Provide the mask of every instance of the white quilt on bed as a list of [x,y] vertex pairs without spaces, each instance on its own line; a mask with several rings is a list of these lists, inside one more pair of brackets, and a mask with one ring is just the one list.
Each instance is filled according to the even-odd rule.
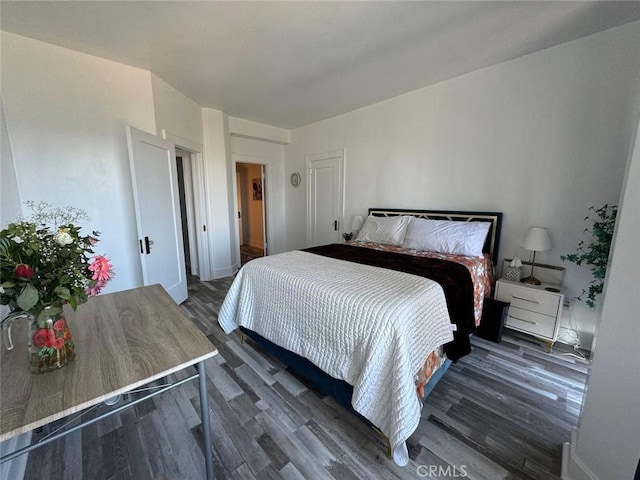
[[239,271],[226,297],[219,314],[219,323],[227,334],[241,325],[254,331],[278,345],[308,359],[329,375],[347,382],[354,387],[352,402],[353,408],[377,426],[391,441],[394,462],[405,466],[409,461],[405,441],[418,426],[421,412],[421,404],[416,392],[414,377],[431,351],[453,339],[444,293],[436,282],[414,275],[330,258],[300,251],[293,251],[250,261]]

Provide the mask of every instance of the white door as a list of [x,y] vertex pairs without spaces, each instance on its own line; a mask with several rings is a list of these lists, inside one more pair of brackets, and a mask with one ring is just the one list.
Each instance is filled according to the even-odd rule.
[[127,126],[127,135],[134,201],[139,239],[139,248],[144,285],[161,284],[178,304],[187,299],[187,285],[184,256],[175,153],[174,145],[167,141],[131,127]]
[[313,246],[341,242],[341,227],[344,191],[343,186],[344,151],[308,156],[309,185],[308,200],[308,245]]

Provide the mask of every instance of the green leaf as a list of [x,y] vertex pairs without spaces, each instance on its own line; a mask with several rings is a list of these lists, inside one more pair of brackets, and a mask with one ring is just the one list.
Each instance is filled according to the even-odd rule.
[[42,347],[38,353],[38,354],[40,357],[49,356],[53,355],[54,351],[55,350],[51,347]]
[[4,281],[1,286],[4,288],[11,288],[17,285],[16,284],[16,283],[12,281]]
[[581,240],[578,245],[577,253],[564,255],[561,256],[562,260],[572,262],[579,266],[585,265],[590,267],[593,278],[590,282],[588,290],[583,290],[583,295],[587,295],[586,303],[591,307],[595,307],[595,299],[603,292],[603,282],[605,277],[617,212],[617,206],[606,205],[596,209],[593,205],[588,210],[595,213],[597,219],[587,214],[585,221],[592,223],[591,227],[586,227],[583,232],[590,237],[586,240]]
[[62,308],[55,306],[51,306],[45,309],[44,309],[38,314],[37,319],[38,323],[43,322],[47,319],[62,313]]
[[59,297],[66,300],[69,300],[71,296],[71,292],[68,288],[59,286],[55,288],[55,292],[58,296]]
[[30,284],[27,284],[18,296],[16,301],[20,309],[24,311],[28,311],[32,308],[38,303],[39,299],[39,294],[37,289]]

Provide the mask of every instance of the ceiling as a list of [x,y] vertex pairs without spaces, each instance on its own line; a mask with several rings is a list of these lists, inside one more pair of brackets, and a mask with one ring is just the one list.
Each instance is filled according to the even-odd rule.
[[315,2],[109,1],[1,1],[0,22],[2,30],[149,70],[202,106],[223,110],[233,116],[286,128],[294,128],[334,116],[494,64],[505,61],[622,24],[640,19],[640,2],[532,1],[389,1]]

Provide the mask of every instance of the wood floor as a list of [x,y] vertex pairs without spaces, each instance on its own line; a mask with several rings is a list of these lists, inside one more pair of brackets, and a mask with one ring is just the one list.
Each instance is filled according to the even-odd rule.
[[240,253],[241,265],[246,264],[250,260],[264,256],[264,249],[256,247],[246,244],[242,244],[240,247]]
[[[283,366],[248,343],[242,344],[236,335],[226,336],[214,321],[230,282],[225,280],[190,284],[190,296],[183,309],[217,346],[221,354],[208,362],[209,391],[216,474],[218,479],[416,479],[420,478],[523,479],[559,479],[562,441],[569,441],[571,428],[577,423],[588,367],[570,356],[548,355],[537,342],[508,334],[500,345],[474,338],[472,353],[451,367],[426,402],[420,425],[408,443],[412,461],[402,469],[386,459],[383,443],[364,423],[293,376]],[[197,385],[187,384],[30,453],[25,479],[203,479],[204,471]]]

